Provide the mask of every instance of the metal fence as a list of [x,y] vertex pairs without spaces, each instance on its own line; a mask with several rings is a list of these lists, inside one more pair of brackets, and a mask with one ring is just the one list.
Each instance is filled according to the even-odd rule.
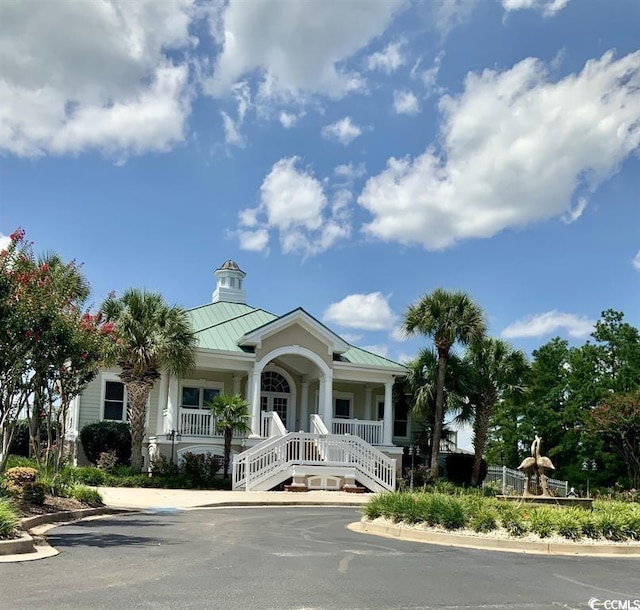
[[[499,483],[503,495],[518,495],[523,493],[526,478],[523,472],[503,466],[489,466],[486,478],[483,483],[483,487],[491,483]],[[568,490],[568,481],[563,481],[555,479],[549,478],[548,483],[551,493],[557,497],[566,497]]]

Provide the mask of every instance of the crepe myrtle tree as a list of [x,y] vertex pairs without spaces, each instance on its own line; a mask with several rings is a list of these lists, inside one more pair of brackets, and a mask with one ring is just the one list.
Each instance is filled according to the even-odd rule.
[[466,293],[439,288],[430,294],[425,295],[405,312],[402,327],[407,335],[424,335],[433,338],[438,356],[438,368],[436,388],[436,398],[431,460],[432,478],[436,480],[439,474],[438,462],[440,442],[442,434],[444,411],[445,379],[450,352],[455,343],[466,345],[483,338],[486,328],[483,311]]
[[119,376],[127,390],[127,413],[130,426],[132,443],[131,467],[140,471],[142,464],[141,450],[145,432],[146,403],[156,381],[164,371],[173,375],[183,376],[194,367],[197,342],[185,310],[177,306],[170,306],[160,294],[138,289],[129,289],[119,298],[112,294],[104,302],[101,309],[108,322],[113,323],[114,351],[113,362],[121,368]]

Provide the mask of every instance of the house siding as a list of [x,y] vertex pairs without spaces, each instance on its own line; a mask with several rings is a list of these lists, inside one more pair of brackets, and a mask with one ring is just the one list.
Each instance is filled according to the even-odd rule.
[[328,366],[332,367],[333,360],[331,355],[328,354],[328,346],[300,325],[296,324],[283,329],[275,334],[263,340],[261,347],[256,350],[256,360],[260,360],[266,355],[277,348],[296,345],[307,349],[318,355]]

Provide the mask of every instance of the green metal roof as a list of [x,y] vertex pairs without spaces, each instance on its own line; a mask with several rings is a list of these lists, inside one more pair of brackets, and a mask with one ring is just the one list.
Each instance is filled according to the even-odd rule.
[[[223,302],[215,302],[188,310],[192,325],[199,342],[199,348],[242,353],[248,351],[237,344],[240,338],[256,329],[277,319],[277,315],[243,304]],[[350,346],[346,352],[336,357],[336,361],[371,366],[404,370],[403,366],[393,361],[356,347]]]

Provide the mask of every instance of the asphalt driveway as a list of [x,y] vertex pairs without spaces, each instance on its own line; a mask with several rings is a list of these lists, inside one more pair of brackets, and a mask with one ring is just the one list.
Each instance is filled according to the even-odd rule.
[[61,609],[213,608],[222,610],[435,608],[514,609],[587,608],[589,598],[625,600],[640,599],[640,560],[627,559],[548,557],[458,549],[372,537],[347,531],[344,525],[359,518],[358,510],[351,508],[254,507],[180,511],[164,510],[86,521],[59,527],[49,532],[48,541],[62,552],[56,557],[40,561],[0,565],[0,608]]

